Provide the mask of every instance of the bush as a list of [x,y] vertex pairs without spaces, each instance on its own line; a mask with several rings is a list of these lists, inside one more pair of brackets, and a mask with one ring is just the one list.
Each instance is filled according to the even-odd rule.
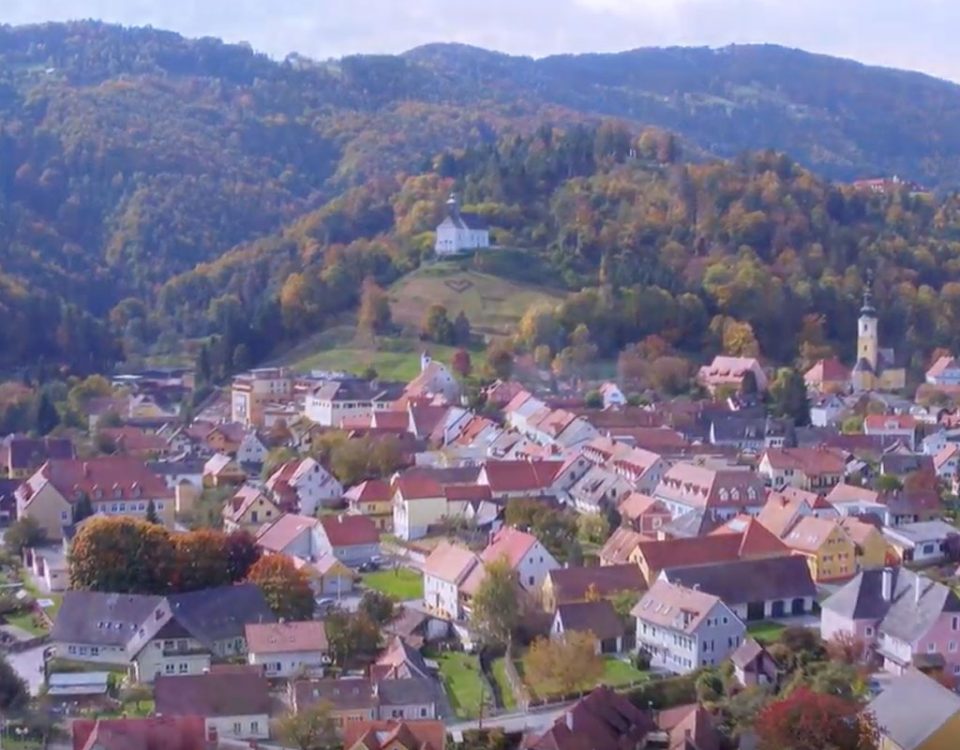
[[650,681],[630,691],[627,695],[633,704],[640,708],[651,708],[659,710],[697,702],[696,680],[698,673],[691,674]]
[[651,664],[651,656],[649,652],[645,650],[639,650],[634,658],[634,666],[641,671],[649,671]]

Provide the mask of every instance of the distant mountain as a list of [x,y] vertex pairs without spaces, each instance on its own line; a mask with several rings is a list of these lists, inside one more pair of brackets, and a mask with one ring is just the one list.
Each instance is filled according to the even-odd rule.
[[[389,250],[394,275],[415,266],[423,243],[395,225],[411,206],[397,206],[399,187],[409,175],[431,174],[430,190],[406,187],[414,204],[430,205],[450,179],[473,184],[471,201],[497,201],[511,192],[449,163],[469,149],[498,148],[500,155],[483,163],[490,174],[509,167],[511,137],[619,118],[634,135],[649,125],[676,132],[686,161],[735,156],[746,150],[778,149],[824,177],[845,179],[896,174],[939,189],[960,184],[960,87],[933,78],[770,46],[705,49],[647,49],[611,55],[557,56],[535,61],[457,45],[428,45],[398,56],[353,56],[323,63],[292,56],[283,62],[211,38],[193,40],[168,32],[83,22],[0,28],[0,316],[0,368],[41,361],[90,368],[111,362],[116,353],[111,334],[142,343],[142,355],[170,348],[223,324],[224,306],[185,311],[184,300],[210,300],[228,294],[267,320],[272,309],[258,306],[304,264],[322,263],[330,249],[383,237],[396,246],[372,250],[369,265],[358,264],[356,273],[371,272]],[[599,166],[577,153],[561,155],[572,174],[592,174]],[[432,208],[417,208],[408,224],[422,232]],[[570,140],[571,148],[595,148],[591,135]],[[310,241],[295,248],[283,243],[291,233]],[[226,267],[235,286],[215,286]],[[512,176],[514,186],[528,184],[529,172]],[[254,254],[258,259],[257,272],[242,276]],[[352,277],[337,282],[342,290],[359,286]],[[543,201],[556,184],[539,182]],[[548,234],[532,234],[530,241],[549,243]],[[338,304],[356,303],[352,291]],[[542,168],[534,153],[529,169]]]

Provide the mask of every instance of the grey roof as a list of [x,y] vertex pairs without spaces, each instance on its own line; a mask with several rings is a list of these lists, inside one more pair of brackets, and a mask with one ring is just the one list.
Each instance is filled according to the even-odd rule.
[[887,453],[881,459],[880,465],[882,474],[891,474],[899,476],[903,476],[916,471],[927,471],[933,474],[935,470],[932,456],[900,453]]
[[756,441],[761,442],[770,437],[792,438],[793,426],[788,420],[759,416],[743,416],[738,411],[715,416],[712,422],[712,439],[714,443],[730,442]]
[[[859,620],[876,620],[880,631],[905,641],[912,642],[927,633],[941,614],[945,612],[960,614],[960,599],[949,587],[901,567],[863,571],[822,603],[821,607],[848,619]],[[883,578],[885,574],[891,576],[891,601],[885,601],[883,595]]]
[[741,644],[731,655],[731,660],[735,666],[742,668],[750,663],[763,653],[764,649],[756,640],[750,637],[746,637]]
[[198,715],[206,717],[233,716],[245,716],[269,714],[271,706],[268,680],[258,670],[250,668],[232,668],[224,670],[215,668],[211,672],[202,674],[170,676],[162,675],[157,677],[154,686],[154,694],[157,714],[165,716],[181,716]]
[[205,461],[200,459],[182,459],[178,460],[148,462],[147,467],[154,473],[162,476],[171,475],[202,474],[204,469]]
[[380,706],[384,707],[395,706],[423,705],[437,702],[439,690],[439,683],[433,679],[413,677],[412,678],[390,679],[385,679],[376,683],[376,691]]
[[270,609],[260,589],[252,582],[170,596],[169,601],[174,618],[186,628],[196,639],[209,646],[215,641],[243,637],[246,624],[274,622],[276,618]]
[[805,558],[797,555],[776,557],[738,560],[699,566],[664,569],[663,574],[669,582],[700,590],[718,597],[729,606],[753,602],[816,596],[816,586],[811,577],[809,567]]
[[394,401],[402,395],[406,384],[402,383],[375,380],[369,381],[356,378],[327,381],[314,390],[314,396],[322,400],[337,401]]
[[906,524],[897,527],[885,530],[885,534],[895,538],[909,541],[915,544],[927,541],[938,541],[960,534],[960,529],[944,521],[936,520]]
[[960,711],[960,697],[934,680],[919,672],[908,672],[895,680],[867,706],[867,711],[873,714],[883,736],[888,737],[902,750],[914,750],[922,746],[923,742]]
[[591,632],[597,638],[601,640],[622,637],[624,633],[624,624],[617,614],[609,600],[603,599],[596,601],[581,602],[561,604],[557,607],[556,617],[561,621],[564,632],[569,631]]
[[869,373],[873,373],[874,371],[872,365],[864,358],[862,358],[857,361],[852,371],[854,373],[864,372]]
[[477,214],[470,212],[457,211],[457,212],[446,217],[438,227],[452,226],[461,229],[483,230],[489,228],[489,224],[484,218]]
[[51,638],[54,642],[109,646],[126,647],[131,638],[144,623],[163,602],[163,597],[82,591],[67,591],[64,595],[51,632]]
[[662,526],[661,530],[670,538],[691,538],[705,535],[721,524],[705,508],[691,510],[679,516]]

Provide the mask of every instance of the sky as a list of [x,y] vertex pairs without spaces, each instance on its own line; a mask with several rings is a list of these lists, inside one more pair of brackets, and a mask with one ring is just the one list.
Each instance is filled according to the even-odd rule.
[[215,36],[231,42],[247,41],[256,49],[279,59],[294,51],[320,60],[355,53],[397,53],[428,42],[462,42],[505,52],[539,57],[556,53],[611,52],[645,46],[692,45],[717,47],[733,43],[770,42],[854,59],[869,63],[916,70],[960,82],[960,50],[954,41],[960,24],[960,0],[0,0],[0,23],[20,24],[91,17],[127,25],[150,25],[192,36]]

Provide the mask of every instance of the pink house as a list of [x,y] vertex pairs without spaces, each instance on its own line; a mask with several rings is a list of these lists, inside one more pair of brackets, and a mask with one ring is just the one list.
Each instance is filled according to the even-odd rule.
[[899,675],[915,664],[942,663],[945,674],[960,675],[960,598],[949,587],[904,568],[885,568],[863,571],[822,603],[821,622],[821,636],[828,640],[842,633],[848,633],[860,638],[882,658],[884,669]]

